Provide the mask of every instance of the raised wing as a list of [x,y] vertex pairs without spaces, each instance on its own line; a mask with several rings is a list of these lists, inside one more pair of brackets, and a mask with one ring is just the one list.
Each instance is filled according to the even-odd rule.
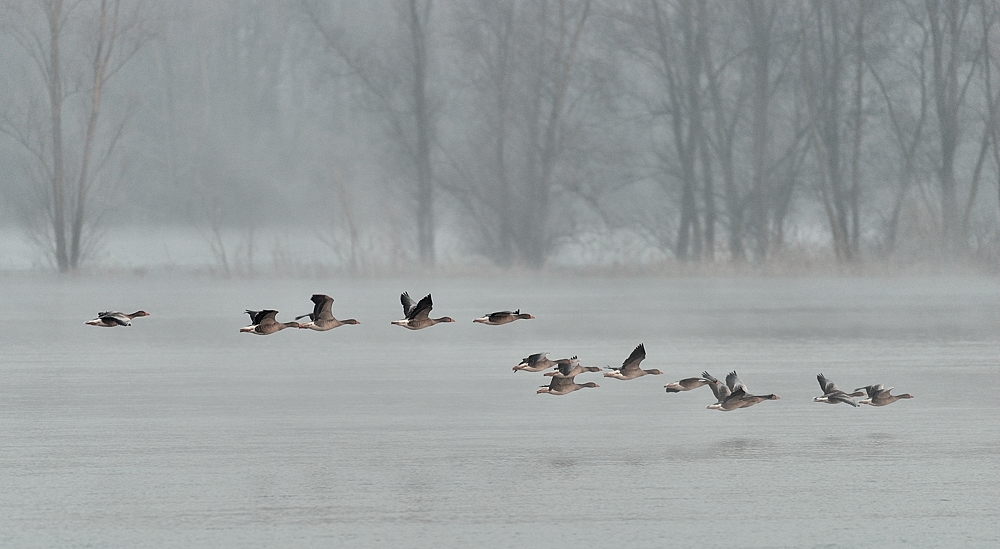
[[312,320],[333,320],[332,310],[332,306],[334,302],[333,298],[329,296],[321,294],[315,294],[310,298],[315,305],[312,315]]
[[835,383],[829,380],[821,373],[817,375],[817,379],[824,394],[829,394],[834,393],[841,392]]
[[738,377],[737,372],[734,370],[727,375],[726,379],[726,383],[731,393],[735,394],[738,391],[743,391],[744,394],[748,392],[746,387]]
[[259,320],[261,316],[265,311],[260,311],[246,310],[245,313],[249,315],[251,320],[251,324],[259,324]]
[[[421,299],[416,305],[412,307],[410,311],[407,315],[407,320],[415,320],[428,319],[432,306],[432,301],[431,294],[429,294]],[[402,294],[408,298],[408,294]]]
[[403,292],[400,297],[401,303],[403,308],[404,316],[408,318],[410,317],[410,313],[414,307],[414,304],[407,292]]
[[622,367],[618,370],[624,374],[627,370],[638,369],[640,364],[646,356],[644,344],[640,343],[632,352],[628,358],[624,361]]

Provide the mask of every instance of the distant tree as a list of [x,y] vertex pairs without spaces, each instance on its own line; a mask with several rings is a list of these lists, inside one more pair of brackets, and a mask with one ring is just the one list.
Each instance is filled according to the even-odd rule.
[[[801,26],[802,33],[801,64],[804,101],[807,107],[810,141],[817,160],[818,188],[832,237],[834,253],[839,261],[853,261],[858,253],[858,208],[860,145],[862,134],[862,107],[864,66],[863,45],[866,7],[863,1],[853,15],[841,11],[841,1],[821,0],[812,2]],[[854,60],[854,71],[850,73],[845,61]],[[855,55],[847,57],[852,48]]]
[[128,110],[108,110],[105,99],[114,78],[151,36],[144,24],[142,3],[123,0],[102,0],[87,3],[58,0],[8,0],[1,5],[6,28],[26,56],[24,74],[18,80],[24,87],[11,90],[0,117],[0,130],[17,142],[25,153],[27,172],[39,199],[37,206],[48,227],[40,230],[59,272],[77,271],[86,256],[94,223],[101,209],[91,200],[97,191],[108,187],[115,177],[111,168],[129,118]]
[[458,84],[467,92],[465,99],[471,123],[460,125],[464,142],[446,155],[453,175],[446,188],[475,222],[478,237],[487,255],[499,265],[508,266],[518,262],[536,269],[545,263],[562,228],[572,224],[572,219],[552,223],[561,176],[570,148],[582,138],[583,99],[588,93],[580,89],[584,29],[591,15],[591,0],[483,0],[467,2],[453,11],[462,75]]
[[408,176],[413,182],[419,259],[427,267],[435,264],[435,198],[436,184],[432,157],[436,141],[437,126],[443,102],[440,94],[434,92],[434,49],[433,0],[394,0],[391,5],[395,18],[395,27],[379,30],[379,41],[366,43],[356,36],[351,36],[343,21],[331,21],[329,3],[321,0],[299,0],[302,10],[329,50],[363,86],[366,106],[383,119],[387,136],[406,155]]
[[963,124],[962,111],[967,106],[970,84],[978,72],[982,49],[978,47],[969,47],[970,42],[978,44],[976,39],[969,40],[975,18],[974,0],[925,0],[926,17],[925,22],[929,31],[932,60],[930,75],[933,103],[937,124],[938,177],[940,197],[941,239],[943,251],[950,254],[964,250],[966,246],[961,241],[961,218],[959,213],[956,165],[961,138],[967,131]]

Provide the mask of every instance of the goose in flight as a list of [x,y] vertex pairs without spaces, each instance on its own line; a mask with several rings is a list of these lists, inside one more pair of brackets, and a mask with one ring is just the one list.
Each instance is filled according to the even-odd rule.
[[310,298],[314,304],[314,308],[313,312],[308,314],[299,316],[294,319],[297,320],[308,317],[311,321],[304,324],[299,324],[298,328],[305,329],[310,329],[318,331],[326,331],[346,324],[356,325],[361,323],[354,319],[338,320],[332,314],[332,306],[334,302],[333,298],[327,295],[319,294],[315,294]]
[[290,327],[300,327],[299,322],[287,322],[281,323],[276,321],[275,316],[278,311],[274,310],[266,310],[258,311],[246,310],[246,312],[251,318],[251,325],[240,329],[240,333],[251,333],[257,335],[268,335]]
[[633,351],[620,368],[611,368],[612,372],[606,373],[604,377],[609,377],[624,380],[629,380],[649,374],[652,375],[659,375],[663,373],[657,369],[642,370],[639,365],[646,356],[643,343],[640,343]]
[[501,311],[488,314],[473,320],[474,323],[481,323],[489,325],[503,325],[521,319],[534,319],[534,316],[526,313],[521,313],[519,309],[512,312],[510,311]]
[[857,408],[860,405],[851,398],[854,397],[864,396],[865,392],[859,389],[854,392],[849,394],[839,389],[840,388],[821,373],[817,375],[817,379],[824,394],[821,396],[814,397],[814,402],[822,402],[830,404],[845,403]]
[[391,324],[398,325],[413,330],[419,330],[439,323],[450,322],[455,322],[451,317],[444,317],[433,319],[428,317],[433,305],[430,293],[414,305],[414,304],[408,293],[404,292],[400,297],[404,312],[405,318],[401,320],[392,321]]
[[86,322],[84,324],[103,327],[131,326],[131,320],[140,317],[151,316],[147,312],[140,310],[131,314],[127,314],[117,311],[110,311],[100,312],[96,318]]
[[533,354],[521,360],[518,365],[513,367],[514,372],[521,370],[529,372],[541,372],[558,365],[569,364],[576,359],[576,357],[559,359],[554,361],[547,358],[548,352]]
[[674,393],[692,390],[706,385],[710,385],[711,381],[704,377],[695,377],[678,380],[680,381],[670,383],[664,386],[666,393]]
[[537,394],[546,393],[554,395],[563,395],[584,388],[596,388],[600,386],[593,382],[581,384],[576,383],[573,376],[566,377],[564,376],[552,376],[549,385],[543,386],[535,392]]
[[859,401],[859,404],[867,404],[873,406],[885,406],[901,399],[911,399],[915,397],[907,393],[896,395],[889,394],[893,387],[886,389],[883,384],[876,384],[857,389],[857,391],[864,390],[867,392],[868,398]]
[[749,393],[746,387],[737,375],[736,371],[731,371],[726,378],[726,382],[724,386],[716,379],[705,372],[702,376],[709,380],[718,401],[706,408],[710,409],[728,411],[749,407],[765,400],[777,400],[781,398],[774,394],[760,395],[754,395]]

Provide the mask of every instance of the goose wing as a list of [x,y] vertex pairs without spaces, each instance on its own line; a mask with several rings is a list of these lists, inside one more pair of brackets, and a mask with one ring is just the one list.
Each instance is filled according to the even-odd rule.
[[827,398],[832,401],[849,404],[854,407],[859,407],[859,404],[850,398],[846,396],[843,392],[835,392],[837,393],[826,394]]
[[408,318],[412,309],[414,308],[414,304],[407,292],[403,292],[400,297],[401,303],[403,308],[404,316]]
[[817,379],[824,394],[829,394],[834,393],[841,392],[835,383],[829,380],[821,373],[817,375]]
[[[415,320],[428,319],[432,306],[432,301],[431,294],[429,294],[421,299],[416,305],[412,307],[407,315],[407,320]],[[407,298],[409,297],[406,293],[402,294]]]
[[883,384],[877,384],[873,385],[866,386],[862,388],[856,389],[856,391],[863,389],[865,390],[869,398],[874,398],[885,389]]
[[575,376],[552,376],[551,380],[548,386],[550,390],[561,390],[567,387],[575,385]]
[[538,362],[549,353],[536,353],[524,358],[521,362],[526,364],[532,367],[536,366]]
[[253,322],[258,325],[263,324],[275,323],[277,322],[275,317],[278,311],[274,310],[265,310],[258,312]]
[[709,381],[709,385],[718,403],[722,403],[730,393],[728,386],[722,383],[716,378],[706,371],[701,374],[703,378]]
[[488,316],[489,322],[497,322],[501,320],[506,317],[510,316],[513,313],[510,311],[500,311],[494,312],[483,316]]
[[130,324],[130,320],[127,316],[120,312],[110,311],[99,313],[98,317],[102,321],[107,324],[113,323],[122,326],[126,326]]
[[635,370],[639,369],[639,366],[646,356],[644,344],[640,343],[632,352],[628,358],[623,363],[619,371],[624,374],[630,370]]
[[260,323],[262,316],[266,311],[262,311],[246,310],[245,313],[249,315],[251,320],[251,324],[255,325]]
[[747,393],[748,391],[746,387],[743,383],[738,377],[737,372],[734,370],[727,375],[726,379],[726,383],[731,393],[735,394],[738,391],[743,391],[743,393]]
[[315,305],[312,315],[312,320],[331,320],[334,318],[332,314],[332,306],[334,302],[333,298],[327,295],[319,294],[315,294],[310,298]]

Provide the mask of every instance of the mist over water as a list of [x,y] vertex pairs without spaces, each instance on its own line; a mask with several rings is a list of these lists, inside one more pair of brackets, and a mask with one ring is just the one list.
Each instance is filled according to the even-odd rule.
[[[991,420],[1000,408],[989,389],[1000,355],[1000,286],[992,279],[969,277],[861,279],[608,279],[549,275],[532,277],[245,280],[151,276],[113,279],[6,277],[0,284],[8,317],[0,359],[0,517],[0,544],[5,546],[198,547],[588,547],[665,545],[731,548],[734,537],[747,547],[856,547],[876,538],[892,547],[996,546],[1000,425]],[[548,351],[555,358],[577,354],[585,366],[618,366],[640,341],[647,347],[645,366],[666,372],[626,382],[585,373],[576,379],[601,385],[560,397],[534,393],[548,378],[510,369],[530,353]],[[279,321],[311,311],[311,293],[335,296],[334,315],[363,322],[324,333],[290,329],[263,338],[237,332],[248,320],[242,309],[277,308]],[[782,399],[727,413],[704,409],[714,401],[708,388],[677,394],[664,394],[663,384],[707,371],[720,378],[734,368],[753,393],[777,393]],[[813,403],[820,371],[847,390],[879,382],[916,396],[880,409]],[[413,332],[388,324],[402,316],[397,294],[434,295],[434,312],[459,321]],[[104,308],[150,311],[128,328],[100,329],[82,324]],[[538,318],[497,327],[471,323],[485,312],[516,307]]]

